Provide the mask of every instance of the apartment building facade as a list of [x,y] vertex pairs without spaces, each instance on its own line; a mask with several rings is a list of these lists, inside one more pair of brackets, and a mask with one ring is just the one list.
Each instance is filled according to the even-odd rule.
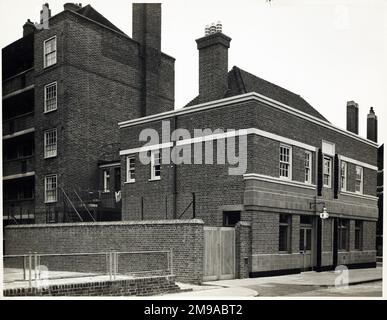
[[[231,39],[219,31],[197,40],[199,55],[199,94],[185,108],[121,122],[120,126],[122,187],[122,220],[178,219],[199,218],[209,227],[249,228],[243,262],[248,276],[298,272],[302,270],[327,270],[341,264],[353,267],[375,266],[375,237],[378,214],[376,191],[377,167],[377,119],[372,108],[368,117],[367,139],[358,136],[358,105],[352,101],[347,102],[347,131],[334,126],[300,96],[253,75],[237,67],[228,70],[228,50]],[[246,160],[246,170],[242,174],[230,175],[228,170],[237,164],[224,163],[207,164],[205,157],[208,145],[213,160],[219,150],[226,144],[226,152],[235,145],[247,150],[244,160],[239,148],[240,161]],[[161,141],[146,144],[138,138],[150,131],[156,132]],[[164,160],[174,155],[181,163],[170,163]],[[200,137],[194,135],[196,129],[209,129]],[[175,129],[180,129],[180,133],[170,136]],[[236,138],[234,142],[228,142],[230,137]]]
[[[119,181],[120,172],[107,164],[119,160],[119,131],[116,124],[122,120],[144,116],[174,109],[174,58],[161,52],[161,4],[133,4],[133,36],[129,37],[89,5],[83,7],[79,4],[66,3],[62,12],[52,16],[48,4],[43,5],[39,26],[29,20],[23,27],[23,37],[3,49],[3,168],[4,204],[3,209],[4,223],[86,221],[94,215],[95,208],[104,207],[102,220],[120,220],[120,200],[116,197],[121,187]],[[100,174],[113,177],[105,180],[110,184],[100,189]],[[82,211],[81,207],[89,207]]]

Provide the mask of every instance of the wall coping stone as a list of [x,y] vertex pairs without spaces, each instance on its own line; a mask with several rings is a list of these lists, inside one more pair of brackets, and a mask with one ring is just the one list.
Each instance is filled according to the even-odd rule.
[[88,227],[111,226],[142,225],[200,225],[204,225],[204,221],[200,219],[189,219],[179,220],[176,219],[172,220],[151,220],[131,221],[97,222],[91,222],[69,223],[42,224],[33,224],[15,225],[11,225],[4,227],[7,229],[38,228],[46,228],[69,227]]

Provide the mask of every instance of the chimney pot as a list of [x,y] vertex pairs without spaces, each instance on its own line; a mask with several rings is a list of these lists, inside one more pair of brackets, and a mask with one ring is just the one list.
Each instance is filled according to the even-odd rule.
[[82,8],[82,4],[80,3],[65,3],[64,6],[64,10],[77,11]]

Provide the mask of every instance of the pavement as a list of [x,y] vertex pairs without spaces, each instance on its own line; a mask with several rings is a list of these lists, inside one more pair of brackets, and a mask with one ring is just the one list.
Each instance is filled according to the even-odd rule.
[[[348,274],[340,274],[334,271],[320,272],[311,271],[293,275],[227,280],[223,280],[204,282],[201,286],[178,283],[183,292],[173,294],[169,294],[162,296],[168,298],[209,297],[264,297],[287,296],[293,297],[318,296],[341,296],[345,297],[356,296],[367,296],[378,297],[382,296],[382,267],[362,269],[354,269],[348,270]],[[346,278],[349,286],[335,286],[335,282],[340,279]]]

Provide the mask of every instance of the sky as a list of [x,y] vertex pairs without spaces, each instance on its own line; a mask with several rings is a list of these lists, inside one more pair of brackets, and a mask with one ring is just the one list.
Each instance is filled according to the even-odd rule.
[[[266,80],[281,86],[302,96],[334,125],[346,129],[346,101],[353,100],[359,104],[359,135],[366,138],[366,121],[370,106],[374,107],[379,123],[379,142],[384,142],[387,130],[384,124],[387,118],[387,0],[240,0],[236,1],[222,0],[166,0],[162,2],[162,51],[176,58],[175,69],[175,109],[180,108],[198,94],[198,53],[195,40],[203,36],[205,25],[214,22],[221,21],[223,25],[223,33],[232,38],[229,54],[229,70],[235,65]],[[48,1],[53,16],[63,10],[63,4],[68,1],[48,0],[0,0],[0,19],[2,26],[0,38],[0,46],[4,47],[22,36],[22,27],[27,19],[38,22],[42,4]],[[90,0],[82,2],[83,6],[90,4],[113,23],[131,37],[131,11],[132,1],[122,0]]]

